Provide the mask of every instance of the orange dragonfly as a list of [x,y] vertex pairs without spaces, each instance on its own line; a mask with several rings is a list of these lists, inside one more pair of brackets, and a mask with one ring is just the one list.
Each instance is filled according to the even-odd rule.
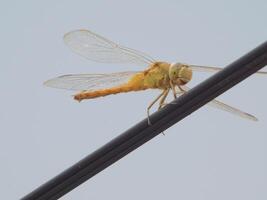
[[[207,72],[216,72],[221,70],[221,68],[180,63],[172,63],[157,61],[151,57],[144,53],[115,43],[99,35],[88,30],[76,30],[65,34],[64,39],[65,44],[72,50],[78,54],[90,60],[98,62],[142,65],[148,67],[143,71],[129,71],[117,73],[101,74],[74,74],[61,76],[49,80],[44,83],[46,86],[71,90],[81,91],[74,96],[74,99],[80,101],[114,94],[151,89],[158,89],[162,91],[158,97],[147,107],[148,122],[150,123],[149,118],[149,111],[154,104],[159,100],[159,105],[158,109],[162,108],[166,103],[165,102],[170,90],[175,98],[189,90],[189,88],[185,86],[192,78],[192,71]],[[217,100],[213,100],[207,104],[212,106],[250,120],[257,121],[257,118],[252,115],[225,104]],[[260,72],[262,71],[256,73],[266,75],[267,72]]]

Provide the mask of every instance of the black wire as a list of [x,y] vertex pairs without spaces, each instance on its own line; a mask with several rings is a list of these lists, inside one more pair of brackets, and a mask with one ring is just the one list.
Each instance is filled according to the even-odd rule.
[[192,89],[190,91],[150,116],[152,125],[148,125],[147,119],[145,119],[134,126],[86,157],[46,183],[22,198],[24,200],[38,200],[57,199],[64,195],[92,177],[129,153],[159,134],[171,126],[184,118],[199,108],[238,83],[254,73],[263,67],[267,64],[267,41],[261,45],[220,71]]

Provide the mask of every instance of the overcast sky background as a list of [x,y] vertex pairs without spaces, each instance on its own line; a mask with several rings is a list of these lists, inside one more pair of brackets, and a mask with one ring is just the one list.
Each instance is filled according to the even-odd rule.
[[[141,66],[100,64],[89,61],[71,52],[63,43],[62,36],[67,32],[78,28],[89,29],[119,43],[148,53],[156,59],[173,62],[177,61],[196,64],[216,66],[225,66],[266,40],[267,32],[267,4],[266,0],[244,1],[177,1],[173,0],[151,1],[138,0],[132,1],[80,1],[51,1],[27,1],[2,1],[0,8],[1,35],[0,40],[1,64],[0,83],[1,98],[0,111],[0,161],[0,199],[18,199],[61,172],[139,121],[146,117],[146,107],[160,91],[147,91],[117,95],[78,103],[71,98],[72,92],[44,87],[42,83],[47,79],[60,75],[72,73],[97,73],[133,70],[142,70]],[[225,102],[255,115],[261,120],[257,123],[248,121],[218,110],[205,106],[165,132],[166,136],[160,135],[148,143],[91,179],[62,198],[66,200],[77,199],[81,200],[96,199],[146,199],[221,200],[250,199],[267,200],[267,122],[266,93],[267,77],[254,75],[218,98]],[[195,85],[210,75],[205,73],[195,73],[191,86]]]

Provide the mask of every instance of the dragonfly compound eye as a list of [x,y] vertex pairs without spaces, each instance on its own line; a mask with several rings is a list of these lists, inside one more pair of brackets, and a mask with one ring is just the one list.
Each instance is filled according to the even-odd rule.
[[191,80],[192,78],[192,71],[187,65],[179,63],[175,63],[170,65],[169,74],[169,76],[170,80],[179,85],[181,85],[185,84]]
[[178,63],[173,63],[170,65],[169,72],[169,76],[170,80],[174,81],[175,80],[178,78],[179,78],[180,68],[181,70],[182,64]]
[[180,70],[179,79],[181,79],[184,83],[188,83],[192,78],[192,71],[189,67],[185,65],[186,66],[182,66]]

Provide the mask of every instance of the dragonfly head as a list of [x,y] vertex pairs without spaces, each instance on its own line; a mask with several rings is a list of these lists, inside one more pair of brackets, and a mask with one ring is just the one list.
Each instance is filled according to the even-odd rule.
[[192,78],[192,71],[188,65],[180,63],[172,63],[170,66],[169,73],[169,77],[172,82],[177,85],[184,85],[189,82]]

